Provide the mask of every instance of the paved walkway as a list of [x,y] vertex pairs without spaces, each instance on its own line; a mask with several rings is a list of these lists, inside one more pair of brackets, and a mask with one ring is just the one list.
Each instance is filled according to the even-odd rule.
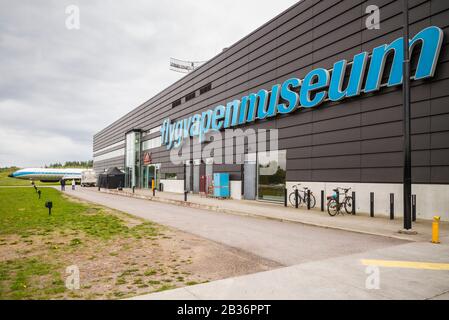
[[90,188],[73,190],[67,190],[65,193],[85,200],[107,206],[163,225],[170,226],[231,247],[248,252],[254,255],[273,261],[278,265],[285,266],[368,251],[370,250],[402,244],[406,241],[383,237],[350,232],[332,229],[318,228],[304,224],[280,222],[275,220],[261,219],[238,215],[225,214],[213,211],[185,207],[153,201],[124,197],[98,192]]
[[[311,262],[259,273],[216,281],[208,283],[134,297],[133,300],[185,299],[189,300],[222,299],[333,299],[341,300],[360,299],[449,299],[449,245],[435,245],[428,243],[410,243],[404,245],[388,247],[369,252]],[[392,267],[373,267],[376,263],[380,265],[386,261],[395,264],[400,264],[393,261],[407,261],[402,268]],[[415,262],[430,262],[434,264],[423,265]],[[370,259],[375,261],[365,261]]]
[[[131,299],[334,299],[449,299],[449,244],[445,241],[441,244],[432,244],[428,241],[422,242],[405,242],[400,240],[332,229],[318,228],[301,223],[284,223],[271,219],[256,219],[239,215],[233,215],[194,208],[186,209],[183,204],[175,205],[126,196],[120,197],[91,189],[79,189],[75,191],[67,190],[67,194],[98,203],[161,223],[177,227],[182,230],[190,231],[203,236],[278,262],[288,266],[269,271],[135,297]],[[349,221],[359,219],[376,224],[379,228],[390,221],[385,219],[345,216],[340,220]],[[287,212],[300,216],[304,215],[321,217],[322,214],[287,209]],[[266,211],[286,209],[270,204],[253,203]],[[219,201],[220,205],[229,201]],[[197,206],[194,203],[187,206]]]
[[[334,217],[329,216],[326,212],[322,212],[318,209],[308,210],[300,208],[285,207],[280,204],[265,202],[227,199],[225,200],[203,197],[196,195],[188,194],[188,202],[184,202],[184,195],[175,193],[163,192],[157,192],[155,197],[152,196],[152,190],[136,189],[134,194],[130,188],[122,191],[101,189],[103,192],[167,203],[194,208],[210,210],[218,212],[264,218],[300,223],[309,225],[343,230],[367,234],[384,236],[413,241],[430,241],[431,237],[431,226],[432,222],[427,220],[419,220],[413,224],[413,230],[419,233],[415,235],[402,234],[397,232],[403,228],[403,221],[400,217],[393,220],[381,216],[372,218],[365,215],[338,215]],[[440,235],[441,241],[449,243],[449,222],[440,222]]]

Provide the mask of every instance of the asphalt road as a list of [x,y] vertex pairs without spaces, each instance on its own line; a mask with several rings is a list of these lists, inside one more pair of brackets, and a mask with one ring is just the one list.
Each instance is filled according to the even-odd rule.
[[79,188],[75,191],[67,190],[67,194],[115,209],[184,231],[236,248],[250,252],[261,257],[275,261],[286,266],[359,253],[371,250],[389,247],[406,243],[405,241],[383,237],[368,235],[285,222],[226,214],[205,210],[182,207],[174,205],[101,193],[91,189]]

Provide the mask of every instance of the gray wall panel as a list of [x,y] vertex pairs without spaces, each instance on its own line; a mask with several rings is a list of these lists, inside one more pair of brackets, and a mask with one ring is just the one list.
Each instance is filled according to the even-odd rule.
[[[125,132],[132,128],[152,129],[168,117],[172,120],[183,118],[263,88],[269,90],[273,84],[279,83],[292,76],[302,78],[315,67],[331,68],[335,62],[341,59],[351,60],[353,55],[363,50],[370,51],[376,46],[390,42],[402,36],[402,0],[379,0],[375,3],[381,8],[382,24],[380,30],[366,30],[364,25],[365,9],[369,2],[360,0],[305,0],[291,7],[212,59],[200,68],[178,81],[101,131],[94,135],[93,148],[96,151],[123,139]],[[400,87],[382,89],[375,94],[366,94],[337,103],[326,102],[312,110],[298,110],[290,114],[242,128],[279,128],[279,147],[287,150],[287,180],[386,182],[400,182],[402,177],[402,95]],[[437,25],[445,31],[444,44],[434,78],[426,81],[416,81],[412,83],[412,158],[414,181],[421,183],[449,183],[448,157],[449,145],[449,44],[449,2],[437,0],[412,0],[410,4],[410,31],[414,33],[429,25]],[[162,163],[162,172],[182,172],[182,167],[172,165],[169,161],[169,153],[163,147],[152,151],[153,160]],[[170,107],[172,102],[210,82],[212,90],[174,108]],[[121,165],[123,158],[94,163],[96,168],[101,169],[111,165]],[[223,167],[218,170],[229,170],[234,178],[238,176],[241,167]]]

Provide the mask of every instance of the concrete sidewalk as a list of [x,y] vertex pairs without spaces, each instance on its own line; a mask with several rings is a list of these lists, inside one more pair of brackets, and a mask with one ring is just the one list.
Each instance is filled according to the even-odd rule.
[[[359,214],[355,215],[338,215],[334,217],[329,216],[326,212],[322,212],[318,209],[308,210],[304,208],[296,209],[292,207],[285,207],[281,204],[265,202],[244,200],[220,199],[210,198],[198,195],[188,194],[187,202],[184,201],[184,195],[175,193],[163,192],[159,192],[153,197],[151,190],[143,189],[135,189],[134,194],[130,188],[122,191],[102,189],[100,192],[161,202],[181,206],[214,211],[224,213],[271,219],[288,222],[299,223],[315,226],[389,237],[413,241],[430,241],[431,237],[431,228],[432,222],[427,220],[417,220],[413,225],[413,230],[418,232],[415,236],[397,232],[403,228],[403,221],[400,217],[393,220],[382,216],[372,218],[366,215]],[[443,243],[449,243],[449,222],[440,222],[440,241]]]
[[[449,299],[449,246],[426,243],[409,243],[403,245],[395,246],[357,254],[311,262],[259,273],[227,279],[156,293],[139,296],[130,299],[137,300],[185,299],[190,300],[217,299],[332,299],[340,300],[357,299]],[[381,264],[386,261],[405,261],[405,267],[386,267]],[[415,262],[439,264],[433,269]],[[367,264],[371,266],[376,266],[376,262],[381,267],[367,268]],[[365,260],[372,259],[371,263]],[[378,288],[375,287],[378,279]]]

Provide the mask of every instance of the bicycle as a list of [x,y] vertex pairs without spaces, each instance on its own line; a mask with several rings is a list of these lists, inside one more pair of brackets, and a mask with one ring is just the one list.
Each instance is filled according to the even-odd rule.
[[[302,184],[295,184],[297,185],[293,185],[293,192],[290,193],[289,197],[289,201],[294,208],[296,204],[295,197],[295,190],[297,190],[298,188],[298,205],[301,205],[301,203],[307,204],[308,194],[309,187],[303,187],[302,190],[299,190],[299,187]],[[310,208],[314,208],[316,204],[316,200],[314,196],[312,191],[310,191]]]
[[[337,188],[332,190],[336,193],[334,195],[326,197],[328,198],[327,209],[328,213],[330,216],[334,216],[338,214],[343,214],[342,208],[343,206],[347,214],[351,214],[353,209],[352,208],[352,196],[349,196],[348,193],[351,188]],[[342,201],[339,201],[340,193],[339,195],[339,190],[343,190],[344,194],[344,197]]]

